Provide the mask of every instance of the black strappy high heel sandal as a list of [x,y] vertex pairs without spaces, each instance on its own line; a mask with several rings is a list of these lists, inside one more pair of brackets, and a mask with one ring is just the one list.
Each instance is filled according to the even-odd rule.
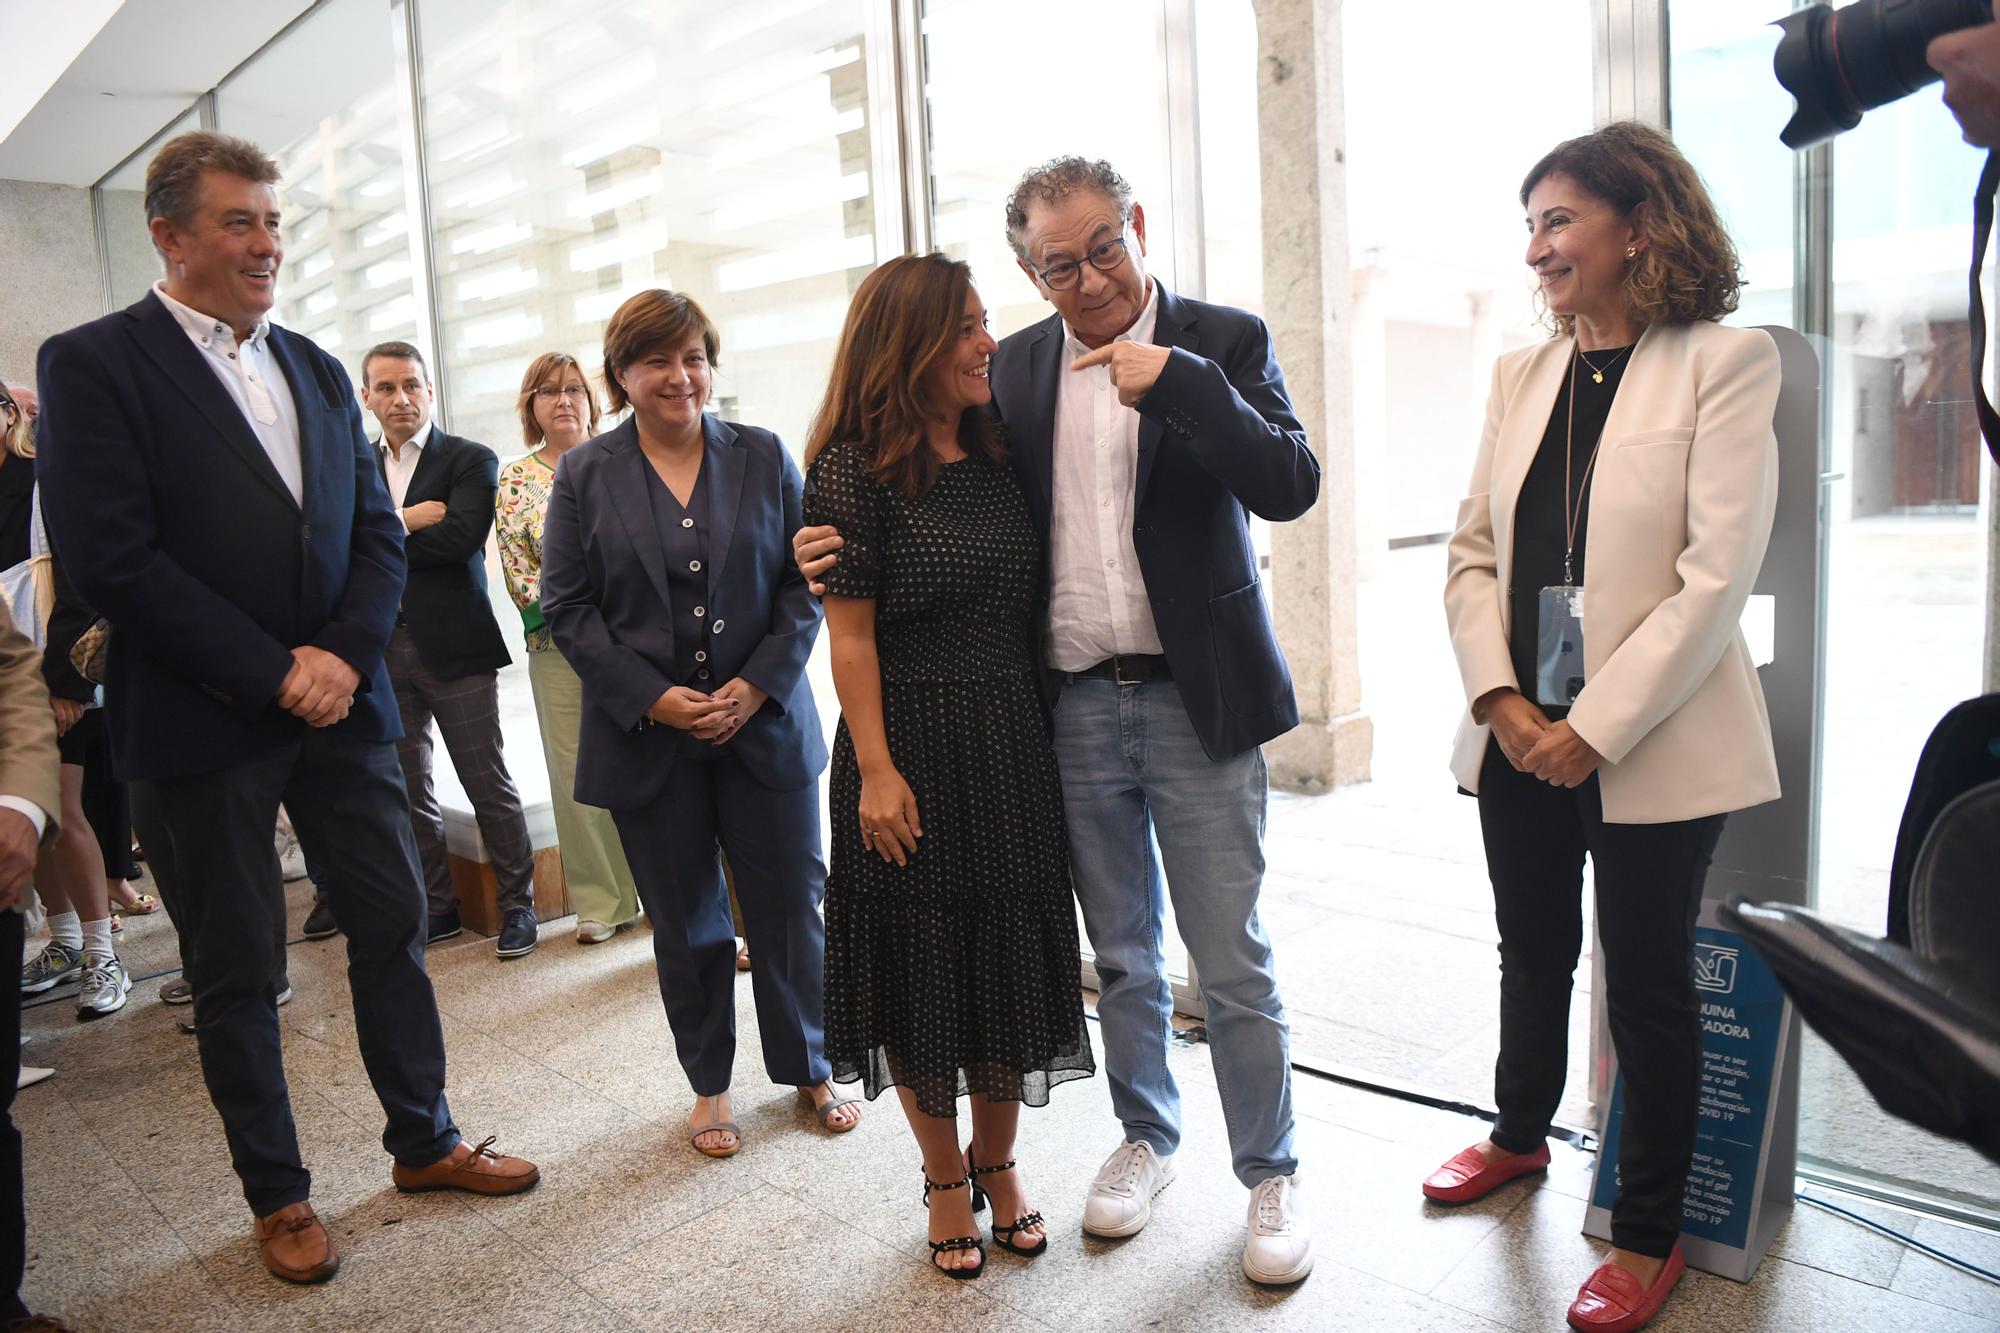
[[[1046,1227],[1045,1218],[1037,1211],[1031,1211],[1015,1219],[1011,1225],[999,1225],[996,1213],[992,1230],[994,1242],[1015,1255],[1032,1258],[1044,1253],[1049,1245],[1046,1231],[1038,1244],[1031,1246],[1016,1245],[1012,1236],[1027,1228],[1037,1226]],[[972,1164],[968,1148],[966,1158],[975,1214],[988,1205],[988,1195],[977,1183],[976,1177],[1014,1169],[1018,1163],[1012,1159],[1000,1165],[982,1167]]]
[[[941,1241],[926,1241],[933,1255],[932,1266],[945,1276],[957,1280],[975,1279],[984,1271],[985,1253],[983,1237],[976,1235],[952,1238]],[[980,1262],[976,1267],[947,1269],[937,1263],[937,1256],[951,1250],[974,1250],[980,1254]],[[940,1184],[932,1181],[924,1172],[924,1205],[929,1209],[931,1192],[966,1188],[972,1183],[970,1174],[956,1181]],[[975,1187],[975,1195],[980,1193]]]

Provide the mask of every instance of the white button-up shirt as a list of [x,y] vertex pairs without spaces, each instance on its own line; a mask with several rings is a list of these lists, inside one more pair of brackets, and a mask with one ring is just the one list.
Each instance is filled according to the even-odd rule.
[[[1163,651],[1138,563],[1133,537],[1140,414],[1120,403],[1107,366],[1072,372],[1068,365],[1089,350],[1065,324],[1066,353],[1060,374],[1055,422],[1050,553],[1052,582],[1046,659],[1056,670],[1080,671],[1115,655],[1159,654]],[[1153,342],[1160,290],[1155,282],[1147,302],[1135,322],[1114,341]]]
[[302,459],[298,413],[291,389],[269,346],[270,321],[260,321],[247,342],[239,345],[232,329],[224,322],[197,311],[168,295],[162,280],[153,285],[154,294],[188,334],[243,415],[295,501],[303,504]]
[[[407,491],[419,463],[422,449],[427,445],[432,426],[427,419],[401,448],[400,455],[391,449],[386,439],[378,442],[389,492],[400,517],[406,502]],[[408,527],[405,519],[404,525],[407,532]]]

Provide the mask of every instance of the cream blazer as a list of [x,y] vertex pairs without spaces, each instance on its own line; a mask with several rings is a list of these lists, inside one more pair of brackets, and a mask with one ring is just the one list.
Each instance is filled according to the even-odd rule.
[[[1734,811],[1778,798],[1780,787],[1764,695],[1738,622],[1763,560],[1775,513],[1778,463],[1773,417],[1781,381],[1775,343],[1761,331],[1700,323],[1649,326],[1633,349],[1601,438],[1589,503],[1583,625],[1586,684],[1567,715],[1571,726],[1605,760],[1599,770],[1604,819],[1612,823],[1659,823]],[[1444,604],[1467,703],[1453,748],[1452,771],[1462,787],[1475,793],[1490,729],[1471,720],[1470,703],[1497,687],[1518,687],[1509,652],[1510,574],[1517,496],[1554,410],[1575,341],[1563,337],[1505,354],[1496,363],[1482,441],[1449,548]]]

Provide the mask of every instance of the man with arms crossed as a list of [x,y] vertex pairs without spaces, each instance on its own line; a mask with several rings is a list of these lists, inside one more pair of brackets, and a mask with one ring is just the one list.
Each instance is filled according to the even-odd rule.
[[[1288,522],[1316,501],[1320,471],[1290,405],[1265,326],[1251,314],[1169,293],[1145,273],[1145,213],[1110,164],[1065,157],[1028,172],[1007,202],[1007,229],[1019,265],[1057,313],[999,343],[990,383],[1026,500],[1048,540],[1049,583],[1045,649],[1076,889],[1095,956],[1107,1078],[1126,1137],[1098,1172],[1085,1206],[1084,1230],[1107,1238],[1135,1235],[1149,1220],[1153,1197],[1173,1180],[1181,1127],[1179,1093],[1166,1061],[1172,1003],[1161,940],[1167,893],[1202,987],[1214,1066],[1238,1178],[1251,1190],[1245,1275],[1273,1285],[1301,1280],[1312,1270],[1312,1240],[1297,1195],[1286,1017],[1276,988],[1270,944],[1257,915],[1268,778],[1259,745],[1298,724],[1291,683],[1258,582],[1247,514]],[[800,531],[794,553],[809,579],[838,557],[832,528]],[[1149,850],[1155,837],[1164,860],[1165,884]]]
[[537,946],[532,847],[520,800],[505,764],[496,673],[511,660],[487,595],[484,546],[494,523],[498,462],[491,448],[440,430],[431,420],[433,393],[420,351],[405,341],[371,347],[363,363],[363,403],[383,429],[377,449],[388,491],[404,529],[409,573],[385,658],[401,715],[403,738],[397,743],[428,901],[428,942],[457,936],[463,927],[447,861],[444,821],[433,791],[430,722],[434,715],[455,770],[471,804],[494,869],[503,919],[495,951],[501,959],[522,956]]
[[276,998],[283,979],[270,943],[286,909],[272,831],[282,799],[306,848],[332,881],[331,906],[346,937],[359,1051],[388,1118],[384,1136],[398,1189],[515,1193],[538,1180],[533,1165],[463,1141],[446,1105],[443,1035],[423,957],[423,901],[397,757],[398,713],[382,662],[406,572],[401,538],[344,369],[312,342],[268,323],[281,257],[275,163],[248,141],[202,131],[172,139],[148,166],[145,200],[151,235],[168,275],[134,306],[47,340],[39,357],[43,418],[39,472],[51,533],[78,591],[115,626],[106,685],[115,766],[157,806],[178,872],[176,922],[197,944],[190,970],[201,1060],[270,1272],[295,1282],[323,1281],[339,1264],[333,1238],[313,1213],[284,1076]]

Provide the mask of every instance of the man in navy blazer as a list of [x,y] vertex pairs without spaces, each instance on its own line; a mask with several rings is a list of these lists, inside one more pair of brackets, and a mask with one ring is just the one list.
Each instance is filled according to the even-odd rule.
[[[1252,1190],[1243,1269],[1252,1280],[1277,1284],[1302,1280],[1313,1266],[1310,1233],[1296,1194],[1287,1025],[1267,937],[1256,914],[1268,780],[1260,745],[1298,724],[1297,703],[1260,584],[1247,518],[1291,521],[1316,502],[1320,470],[1292,408],[1264,324],[1250,313],[1175,296],[1145,273],[1145,212],[1110,164],[1068,156],[1029,171],[1007,201],[1007,229],[1020,266],[1057,313],[1001,341],[991,364],[991,387],[1027,503],[1048,539],[1047,679],[1077,892],[1094,952],[1107,1077],[1125,1136],[1092,1183],[1082,1225],[1097,1236],[1132,1236],[1149,1221],[1152,1198],[1176,1177],[1180,1096],[1165,1059],[1172,999],[1161,942],[1168,893],[1198,978],[1237,1177]],[[799,533],[796,553],[809,576],[830,538],[813,528]]]
[[282,799],[306,848],[337,886],[331,906],[349,941],[350,979],[360,1052],[388,1118],[384,1138],[399,1188],[511,1193],[535,1183],[535,1167],[464,1143],[446,1105],[443,1036],[423,958],[423,908],[400,774],[391,744],[400,728],[382,658],[406,574],[402,540],[341,365],[311,342],[267,322],[282,256],[273,161],[246,140],[201,131],[170,140],[148,168],[145,209],[168,276],[134,306],[47,340],[39,357],[43,412],[39,473],[50,530],[74,585],[114,626],[105,687],[115,766],[160,811],[180,875],[174,919],[197,945],[189,965],[203,1073],[224,1125],[267,1269],[293,1282],[323,1281],[338,1267],[338,1251],[311,1206],[282,1067],[276,1001],[282,973],[269,941],[284,925],[285,899],[272,833]]

